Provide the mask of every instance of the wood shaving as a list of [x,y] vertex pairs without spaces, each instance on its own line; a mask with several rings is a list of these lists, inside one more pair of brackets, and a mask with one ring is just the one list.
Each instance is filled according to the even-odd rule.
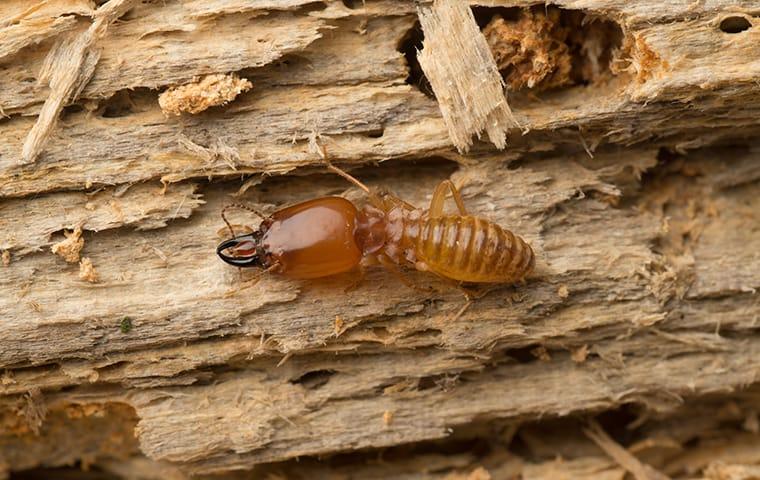
[[96,283],[99,281],[99,277],[93,265],[91,260],[87,257],[83,257],[79,263],[80,268],[79,275],[79,279],[92,283]]
[[418,60],[434,91],[451,140],[461,153],[467,152],[473,143],[473,136],[483,133],[499,150],[506,147],[506,131],[518,125],[503,92],[503,82],[487,43],[480,30],[468,4],[454,0],[442,0],[433,3],[432,7],[420,8],[419,19],[425,35],[424,47],[418,56]]
[[80,257],[80,253],[84,245],[84,240],[82,237],[82,229],[78,225],[73,231],[69,232],[64,230],[65,239],[55,244],[51,247],[51,251],[62,258],[69,263],[74,263],[79,262]]
[[213,74],[191,83],[169,88],[160,95],[158,101],[163,112],[167,115],[180,115],[184,113],[196,114],[215,106],[225,105],[233,100],[242,93],[252,88],[252,83],[233,74]]
[[597,422],[591,421],[588,428],[584,429],[584,433],[608,455],[633,476],[637,480],[667,480],[670,478],[648,465],[643,463],[626,449],[612,439],[602,428]]

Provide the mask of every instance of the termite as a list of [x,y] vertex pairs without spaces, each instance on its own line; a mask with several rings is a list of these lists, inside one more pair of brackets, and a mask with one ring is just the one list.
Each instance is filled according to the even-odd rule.
[[[297,279],[313,279],[356,270],[363,272],[362,265],[379,263],[395,273],[410,287],[416,286],[402,275],[401,267],[408,267],[433,274],[458,284],[494,284],[515,283],[524,279],[534,269],[535,257],[531,246],[520,237],[488,220],[468,214],[459,191],[450,180],[443,180],[435,190],[428,210],[417,208],[389,192],[373,190],[343,170],[329,164],[327,168],[363,190],[368,198],[368,204],[360,208],[342,197],[322,197],[284,208],[268,216],[254,209],[249,209],[264,220],[255,232],[236,237],[224,214],[226,206],[221,215],[234,237],[219,244],[216,252],[225,262],[238,267],[258,267],[263,273],[271,272]],[[444,203],[450,191],[458,210],[458,214],[444,214]]]

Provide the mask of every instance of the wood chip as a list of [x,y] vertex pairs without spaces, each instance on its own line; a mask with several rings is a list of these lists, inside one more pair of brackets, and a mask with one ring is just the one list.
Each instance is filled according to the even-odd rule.
[[649,465],[643,463],[623,447],[612,439],[602,428],[597,422],[592,420],[589,424],[589,427],[584,429],[584,433],[593,441],[608,455],[627,471],[633,475],[636,480],[668,480],[669,477],[656,470]]
[[204,77],[192,83],[169,88],[158,97],[159,104],[165,115],[180,115],[184,113],[196,114],[215,106],[225,105],[233,100],[242,93],[252,88],[252,83],[246,79],[242,79],[234,74],[212,74]]
[[84,240],[82,237],[82,228],[78,226],[71,232],[64,230],[65,239],[55,244],[51,247],[51,251],[62,258],[69,263],[75,263],[79,262],[80,257],[79,255],[84,245]]
[[419,62],[434,91],[452,142],[460,152],[467,152],[473,144],[473,136],[485,131],[489,140],[499,149],[506,148],[506,130],[517,126],[504,94],[504,83],[485,38],[479,28],[468,3],[455,0],[438,0],[430,7],[419,7],[419,18],[425,37],[423,50],[418,54]]
[[91,260],[87,257],[83,257],[79,263],[80,268],[79,275],[79,279],[92,283],[96,283],[99,281],[99,277],[95,269]]

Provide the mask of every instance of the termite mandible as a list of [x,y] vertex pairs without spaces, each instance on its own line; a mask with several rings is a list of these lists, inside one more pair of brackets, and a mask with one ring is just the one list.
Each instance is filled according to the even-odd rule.
[[[457,283],[470,301],[471,296],[461,283],[496,284],[515,283],[525,278],[534,269],[535,257],[532,247],[520,237],[488,220],[468,214],[460,193],[450,180],[443,180],[435,190],[428,210],[415,207],[389,192],[373,190],[346,172],[328,163],[327,168],[363,190],[368,198],[368,204],[361,208],[341,197],[324,197],[310,200],[279,210],[268,216],[254,209],[247,208],[264,220],[255,232],[236,237],[224,214],[231,205],[222,210],[222,217],[234,237],[219,244],[216,252],[222,260],[237,267],[256,267],[262,270],[259,276],[269,272],[296,279],[313,279],[356,270],[367,264],[378,263],[395,273],[408,287],[417,288],[402,272],[402,266],[431,273]],[[445,214],[442,207],[449,191],[458,209],[458,214]]]

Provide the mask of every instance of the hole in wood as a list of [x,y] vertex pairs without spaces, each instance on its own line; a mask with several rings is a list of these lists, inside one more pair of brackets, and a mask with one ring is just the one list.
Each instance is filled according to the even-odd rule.
[[748,30],[752,25],[750,21],[746,18],[742,16],[731,16],[722,20],[719,26],[720,30],[724,32],[724,33],[733,34],[739,33]]
[[419,89],[422,93],[431,98],[435,98],[432,88],[421,67],[417,58],[418,51],[422,50],[424,37],[420,22],[416,22],[412,28],[404,35],[399,46],[398,50],[403,53],[407,61],[409,72],[406,83],[414,86]]
[[133,90],[120,90],[110,97],[101,101],[98,109],[102,118],[116,118],[123,117],[152,108],[157,102],[155,93],[149,89],[145,88],[137,88]]
[[381,138],[384,134],[384,129],[382,128],[377,128],[379,129],[375,129],[365,132],[365,134],[364,135],[369,138]]
[[292,384],[299,384],[309,390],[315,390],[325,385],[336,372],[331,370],[317,370],[308,372],[291,381]]
[[347,8],[351,9],[362,8],[364,5],[364,0],[342,0],[342,2]]
[[513,348],[505,351],[504,356],[509,358],[513,361],[517,363],[524,364],[536,362],[538,358],[533,352],[539,345],[533,344],[528,346],[519,348]]
[[509,90],[516,91],[530,89],[534,91],[548,90],[602,82],[614,76],[610,67],[621,47],[623,39],[622,29],[616,22],[577,10],[561,9],[553,6],[537,5],[529,8],[496,8],[474,7],[473,12],[493,53],[495,60]]
[[433,389],[444,391],[449,391],[455,387],[459,380],[459,375],[455,374],[438,374],[430,376],[421,377],[418,382],[417,391],[423,391]]

